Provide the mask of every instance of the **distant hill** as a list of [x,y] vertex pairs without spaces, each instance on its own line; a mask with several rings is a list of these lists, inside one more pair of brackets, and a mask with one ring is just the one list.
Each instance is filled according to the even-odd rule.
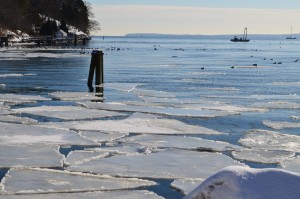
[[[95,21],[91,20],[93,14],[92,14],[90,5],[86,2],[82,0],[1,0],[0,5],[0,27],[2,31],[6,29],[14,31],[17,30],[31,34],[35,33],[46,23],[49,18],[53,21],[56,20],[60,22],[65,26],[65,24],[71,25],[79,30],[88,34],[90,31],[99,27],[99,24]],[[57,24],[58,26],[62,24]]]

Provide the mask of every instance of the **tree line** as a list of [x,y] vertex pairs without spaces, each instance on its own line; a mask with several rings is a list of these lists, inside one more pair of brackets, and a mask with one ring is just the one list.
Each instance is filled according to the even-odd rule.
[[[92,20],[93,14],[91,11],[91,7],[89,3],[82,0],[1,0],[0,5],[0,27],[3,29],[16,30],[20,30],[27,33],[32,34],[34,29],[38,29],[39,33],[44,34],[48,34],[48,30],[44,30],[52,26],[53,30],[61,27],[55,27],[55,25],[66,27],[66,24],[71,25],[84,32],[89,34],[91,30],[98,29],[99,25],[97,21]],[[58,20],[62,24],[54,24],[54,20]],[[51,21],[49,18],[53,19]],[[49,26],[50,22],[52,24]]]

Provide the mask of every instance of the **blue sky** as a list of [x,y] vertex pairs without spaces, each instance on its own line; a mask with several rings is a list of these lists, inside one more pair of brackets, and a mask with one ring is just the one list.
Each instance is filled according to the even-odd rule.
[[290,33],[290,27],[293,26],[294,32],[300,32],[300,0],[201,0],[88,0],[92,5],[96,20],[100,22],[102,31],[93,33],[99,35],[124,35],[128,33],[153,33],[176,34],[234,34],[242,32],[244,27],[248,27],[249,33],[258,34],[286,34]]

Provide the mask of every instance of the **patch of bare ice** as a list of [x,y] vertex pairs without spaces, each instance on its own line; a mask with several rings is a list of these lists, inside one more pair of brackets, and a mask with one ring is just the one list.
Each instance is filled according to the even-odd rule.
[[61,198],[66,199],[100,199],[100,198],[105,199],[164,199],[163,197],[159,196],[153,192],[142,190],[126,190],[122,191],[109,191],[101,192],[95,191],[91,192],[73,193],[59,193],[37,194],[31,194],[9,195],[1,195],[1,198],[6,199],[42,199],[40,198],[47,199]]
[[269,164],[277,164],[282,162],[287,159],[292,157],[296,155],[294,154],[296,153],[288,151],[268,150],[249,149],[245,149],[243,150],[237,151],[233,151],[232,154],[234,158],[239,160],[243,160],[260,163]]
[[95,93],[81,92],[54,92],[49,94],[54,100],[71,101],[81,101],[92,100],[99,101],[103,100],[103,98],[98,96],[97,97]]
[[20,124],[24,124],[28,125],[37,124],[38,122],[39,121],[29,118],[25,117],[21,117],[9,115],[1,115],[0,113],[0,122],[13,123]]
[[240,143],[244,146],[250,148],[264,150],[278,150],[295,152],[299,153],[300,151],[300,136],[294,135],[285,134],[273,131],[263,130],[253,130],[248,132],[245,136],[237,141]]
[[123,139],[119,140],[127,144],[132,144],[132,143],[141,145],[142,146],[154,147],[163,148],[170,148],[185,149],[189,150],[208,151],[213,151],[218,152],[225,151],[238,150],[242,149],[242,147],[230,144],[225,142],[208,140],[203,139],[199,138],[182,136],[176,136],[152,135],[148,135],[144,134],[146,135],[141,135],[130,137]]
[[102,143],[107,142],[111,142],[127,136],[130,133],[116,133],[110,132],[112,133],[106,133],[95,131],[79,131],[79,135],[80,135],[85,138],[96,141],[97,142]]
[[264,119],[263,124],[270,128],[278,130],[288,128],[300,128],[300,123],[298,122],[287,122],[275,121],[271,121],[265,120]]
[[252,105],[252,107],[260,108],[275,109],[300,109],[300,104],[298,103],[293,102],[279,101],[275,101],[273,102],[257,102]]
[[68,192],[107,191],[132,189],[135,188],[151,186],[156,185],[156,183],[152,181],[136,179],[131,179],[115,178],[107,176],[102,176],[92,175],[80,173],[72,173],[67,171],[63,171],[44,169],[13,169],[8,171],[3,181],[4,187],[5,192],[9,194],[51,193]]
[[217,135],[223,133],[214,130],[199,126],[190,125],[177,120],[171,119],[134,118],[133,118],[129,118],[121,120],[107,120],[89,121],[67,122],[60,122],[40,123],[40,125],[50,127],[56,128],[69,129],[83,131],[99,131],[109,133],[113,132],[126,133],[137,133],[144,134],[142,133],[151,134],[207,134],[211,135],[213,134]]
[[56,129],[37,126],[32,126],[17,124],[4,123],[0,123],[1,127],[0,142],[1,145],[19,145],[23,144],[28,145],[36,144],[47,145],[85,145],[83,146],[92,145],[96,145],[97,143],[93,141],[84,138],[80,136],[75,132],[73,131]]
[[104,152],[93,150],[85,150],[81,151],[71,151],[66,158],[65,163],[67,165],[76,165],[81,164],[85,162],[88,162],[94,159],[97,159],[104,158],[110,155],[108,152]]
[[89,172],[108,175],[112,176],[133,177],[147,178],[166,179],[189,178],[206,178],[222,168],[231,165],[239,165],[241,164],[226,156],[219,153],[197,152],[171,149],[155,153],[120,156],[115,156],[108,158],[99,159],[84,163],[78,166],[71,166],[66,169],[72,171]]
[[58,148],[56,147],[47,147],[41,145],[25,146],[22,145],[18,146],[11,146],[5,145],[7,146],[0,145],[0,168],[14,168],[18,167],[25,168],[31,167],[52,168],[50,167],[55,168],[62,167],[63,165],[63,161],[64,157],[58,152]]
[[221,111],[211,110],[199,110],[183,108],[166,107],[162,107],[140,106],[128,105],[120,103],[102,103],[90,102],[87,102],[83,103],[78,103],[81,105],[90,108],[105,110],[117,111],[134,112],[146,113],[162,115],[173,116],[188,117],[209,118],[220,117],[225,116],[236,115],[240,113],[236,112]]
[[300,156],[297,156],[297,157],[289,159],[285,161],[281,164],[281,167],[285,170],[287,170],[291,172],[295,172],[300,174]]
[[110,111],[91,109],[89,109],[77,106],[40,106],[36,107],[32,107],[13,109],[12,110],[18,113],[27,113],[40,116],[55,118],[57,118],[65,120],[72,120],[89,119],[100,118],[118,116],[124,116],[125,114]]

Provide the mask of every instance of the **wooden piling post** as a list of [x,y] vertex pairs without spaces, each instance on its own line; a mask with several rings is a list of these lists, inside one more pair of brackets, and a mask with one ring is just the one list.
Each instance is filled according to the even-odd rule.
[[90,68],[89,73],[87,85],[89,89],[90,93],[94,91],[93,84],[93,79],[95,75],[95,83],[96,91],[97,93],[101,93],[103,94],[104,73],[103,58],[103,52],[98,50],[93,50],[92,53]]

